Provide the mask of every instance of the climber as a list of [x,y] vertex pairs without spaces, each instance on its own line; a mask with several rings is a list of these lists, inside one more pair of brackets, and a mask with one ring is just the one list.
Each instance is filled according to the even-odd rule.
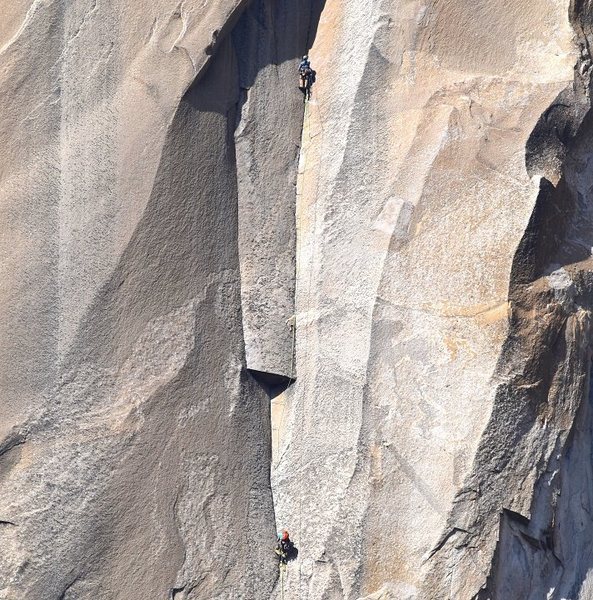
[[280,565],[286,565],[288,561],[296,558],[297,550],[294,545],[294,543],[290,540],[288,531],[284,530],[278,534],[278,541],[275,550],[275,552],[279,558]]
[[308,56],[304,55],[299,66],[299,75],[300,79],[299,84],[299,89],[304,93],[305,100],[309,100],[311,97],[311,88],[316,79],[316,72],[312,68]]

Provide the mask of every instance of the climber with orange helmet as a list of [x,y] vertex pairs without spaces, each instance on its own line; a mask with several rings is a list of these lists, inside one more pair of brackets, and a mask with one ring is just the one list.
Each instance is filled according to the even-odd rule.
[[286,565],[288,561],[296,557],[296,549],[293,542],[290,540],[288,531],[284,530],[277,535],[278,540],[275,550],[275,552],[279,558],[279,560],[281,565]]

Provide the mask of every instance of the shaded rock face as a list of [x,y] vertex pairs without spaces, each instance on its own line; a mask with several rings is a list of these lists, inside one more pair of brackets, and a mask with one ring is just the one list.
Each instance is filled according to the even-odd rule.
[[[591,209],[593,128],[589,89],[592,7],[584,0],[400,1],[279,0],[125,3],[90,0],[26,0],[3,8],[0,36],[2,115],[0,122],[0,205],[5,216],[1,252],[0,439],[0,598],[9,600],[270,598],[440,600],[587,599],[593,597],[591,346],[593,215]],[[288,528],[300,551],[280,582],[271,551],[276,525]],[[309,48],[319,79],[306,106],[295,84],[297,59]]]

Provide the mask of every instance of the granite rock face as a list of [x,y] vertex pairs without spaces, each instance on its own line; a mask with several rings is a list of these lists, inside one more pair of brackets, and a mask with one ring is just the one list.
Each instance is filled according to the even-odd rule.
[[[593,413],[590,393],[593,223],[593,117],[589,111],[593,6],[586,0],[368,0],[206,0],[202,1],[20,0],[4,4],[0,26],[0,204],[4,217],[0,248],[2,320],[0,354],[0,600],[118,600],[293,599],[444,600],[587,600],[593,596]],[[288,527],[300,551],[280,581],[271,548],[276,528]],[[296,65],[308,48],[319,79],[307,105],[296,87]]]

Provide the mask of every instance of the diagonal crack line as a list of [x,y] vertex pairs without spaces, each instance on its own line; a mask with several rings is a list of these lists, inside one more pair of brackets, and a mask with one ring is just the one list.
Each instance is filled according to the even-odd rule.
[[424,562],[426,562],[431,559],[434,555],[442,549],[452,536],[458,533],[463,533],[470,534],[471,532],[462,528],[458,527],[454,527],[444,536],[440,540],[430,553],[428,557]]
[[83,29],[94,13],[96,13],[98,9],[98,0],[93,0],[93,4],[92,4],[91,8],[86,11],[74,35],[69,38],[66,43],[66,48],[77,38],[78,38]]
[[8,436],[0,445],[0,456],[6,453],[16,446],[21,445],[25,443],[26,439],[25,435],[19,432],[20,433],[14,433]]

